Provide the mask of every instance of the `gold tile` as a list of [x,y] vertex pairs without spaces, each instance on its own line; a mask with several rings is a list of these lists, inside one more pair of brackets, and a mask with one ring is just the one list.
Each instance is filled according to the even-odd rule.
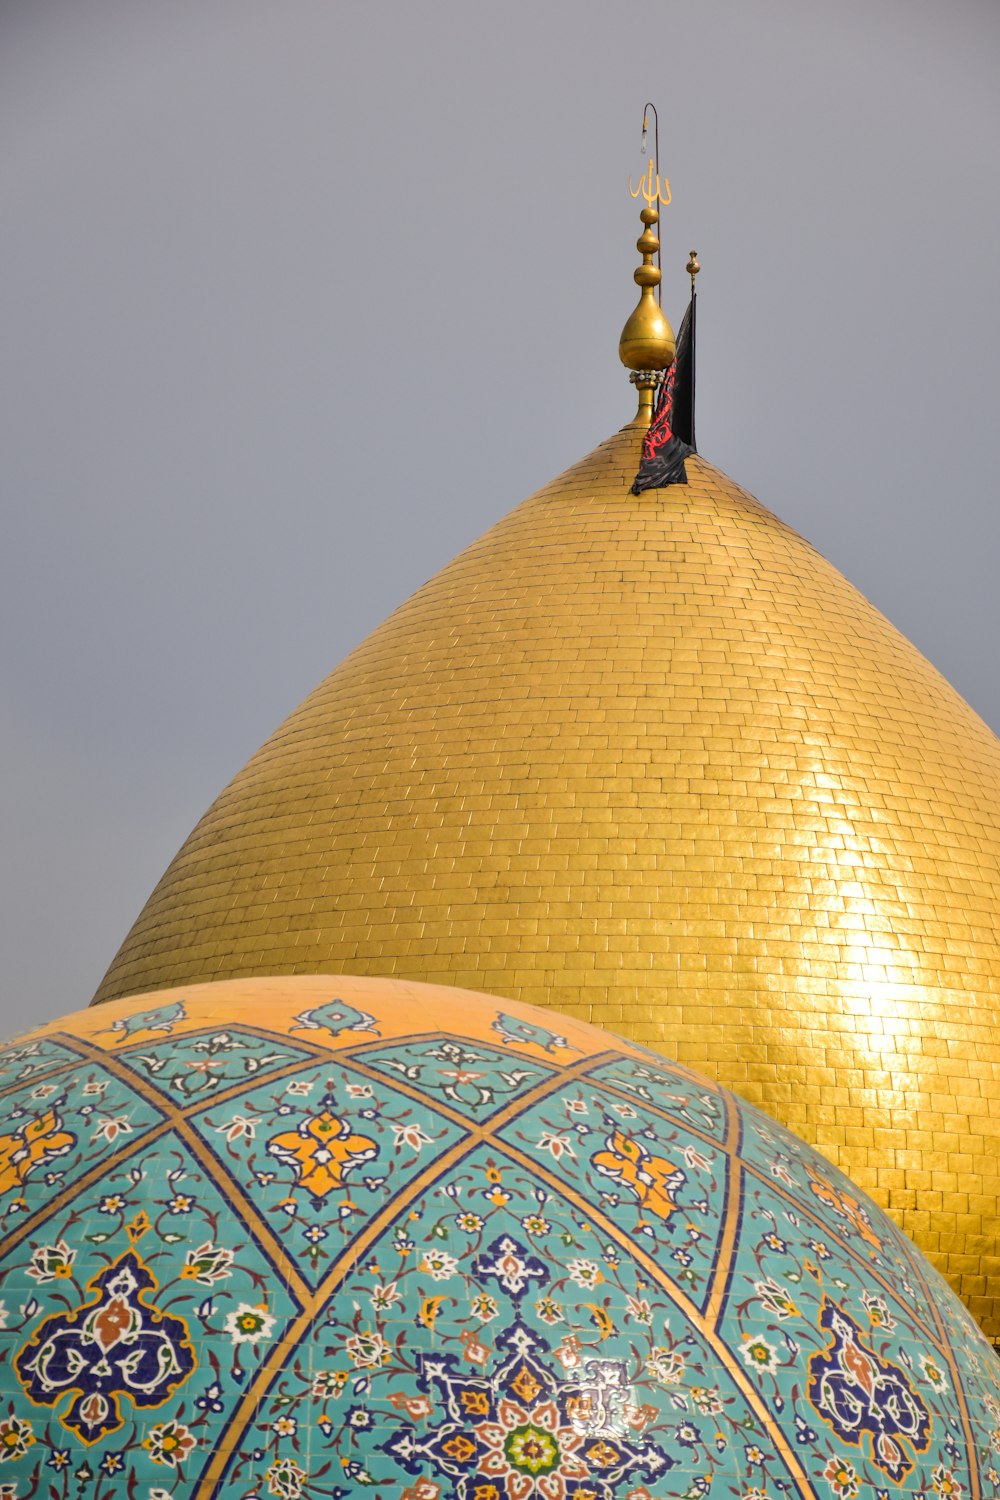
[[513,512],[416,592],[297,709],[215,802],[165,873],[113,964],[97,998],[240,974],[350,971],[465,985],[573,1012],[652,1044],[747,1094],[863,1180],[943,1270],[991,1335],[1000,1334],[996,1227],[1000,1219],[1000,943],[1000,743],[921,656],[809,545],[701,459],[691,460],[689,486],[631,496],[638,437],[625,429]]

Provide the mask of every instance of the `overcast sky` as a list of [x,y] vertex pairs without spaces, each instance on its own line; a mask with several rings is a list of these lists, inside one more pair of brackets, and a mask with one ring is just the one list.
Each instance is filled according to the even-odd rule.
[[689,248],[700,252],[698,435],[702,451],[816,544],[932,659],[993,727],[1000,729],[997,428],[1000,6],[993,0],[664,0],[660,3],[268,0],[0,0],[0,455],[2,491],[0,885],[6,1030],[84,1005],[154,883],[207,804],[300,698],[403,598],[494,520],[632,416],[631,393],[615,352],[630,307],[638,223],[625,178],[638,170],[642,103],[656,100],[674,201],[664,216],[665,305],[679,322]]

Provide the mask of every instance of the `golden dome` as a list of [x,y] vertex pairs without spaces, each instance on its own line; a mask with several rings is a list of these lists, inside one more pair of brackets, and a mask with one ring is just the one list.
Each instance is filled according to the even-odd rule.
[[1000,1196],[1000,944],[1000,742],[919,653],[809,545],[703,459],[688,459],[689,484],[632,496],[642,432],[627,427],[500,522],[401,606],[283,724],[209,809],[152,894],[102,984],[98,1000],[184,983],[252,975],[342,971],[479,988],[562,1010],[658,1048],[759,1103],[825,1153],[892,1212],[948,1277],[989,1332],[1000,1333],[996,1237]]

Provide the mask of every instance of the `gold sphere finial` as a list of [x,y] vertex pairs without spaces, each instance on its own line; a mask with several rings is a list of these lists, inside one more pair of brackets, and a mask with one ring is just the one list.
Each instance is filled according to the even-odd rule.
[[659,219],[658,210],[649,205],[641,210],[640,215],[644,228],[636,243],[643,262],[633,273],[633,279],[640,288],[640,299],[622,331],[619,346],[619,354],[623,364],[633,371],[665,369],[673,360],[675,343],[673,330],[657,303],[654,293],[662,274],[653,262],[660,241],[654,228]]
[[619,344],[619,355],[622,362],[633,373],[630,377],[639,391],[639,408],[636,420],[648,426],[652,418],[652,399],[661,371],[669,366],[675,355],[675,336],[670,324],[656,300],[655,290],[661,279],[661,273],[653,261],[660,242],[654,228],[659,219],[658,210],[649,205],[642,209],[640,215],[644,228],[636,243],[643,262],[633,273],[633,278],[640,288],[640,299],[623,328]]
[[658,204],[667,205],[671,202],[670,182],[659,174],[658,116],[652,103],[647,103],[643,112],[642,153],[646,153],[647,117],[652,112],[655,124],[655,152],[647,161],[646,170],[635,187],[629,178],[630,197],[644,199],[645,206],[639,213],[644,228],[636,244],[643,262],[632,275],[640,290],[639,301],[626,323],[619,340],[619,355],[639,393],[639,407],[635,423],[647,427],[652,419],[653,394],[663,372],[675,358],[675,338],[671,326],[661,309],[656,291],[661,280],[660,268],[653,263],[661,245],[655,227],[659,221]]
[[690,277],[693,291],[694,287],[694,279],[700,270],[700,264],[697,258],[697,252],[694,250],[690,250],[689,259],[686,266],[686,270]]

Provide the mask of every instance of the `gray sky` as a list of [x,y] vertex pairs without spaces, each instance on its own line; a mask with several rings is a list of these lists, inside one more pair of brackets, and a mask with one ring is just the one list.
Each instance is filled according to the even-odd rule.
[[816,544],[913,639],[995,728],[1000,728],[996,403],[1000,316],[995,251],[1000,223],[1000,9],[995,0],[666,0],[640,7],[583,0],[355,4],[334,0],[0,0],[0,569],[0,876],[5,1030],[84,1005],[157,877],[210,800],[300,698],[406,595],[504,512],[627,420],[633,409],[616,342],[634,299],[636,216],[624,179],[638,169],[642,102],[656,100],[674,202],[664,215],[665,304],[679,322],[689,247],[700,252],[698,433],[702,451]]

